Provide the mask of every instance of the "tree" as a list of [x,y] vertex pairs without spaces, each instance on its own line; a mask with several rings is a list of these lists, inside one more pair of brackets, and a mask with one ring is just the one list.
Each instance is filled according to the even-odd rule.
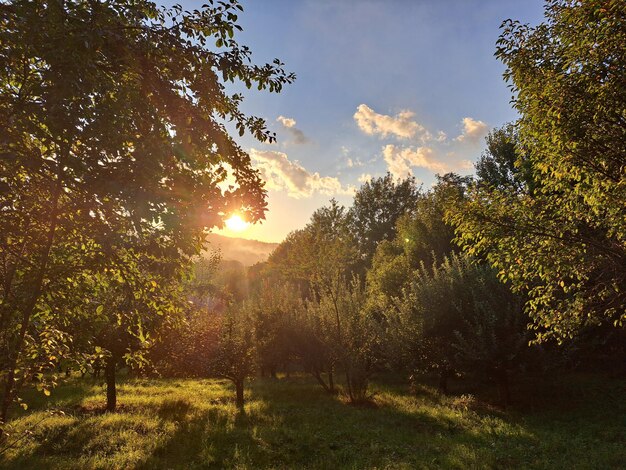
[[372,258],[379,243],[384,240],[392,240],[396,233],[396,224],[399,218],[406,213],[413,211],[420,192],[414,178],[410,177],[403,180],[394,181],[393,176],[388,172],[384,177],[374,178],[361,186],[354,197],[354,202],[348,213],[348,217],[351,231],[356,240],[360,256],[361,272],[370,267]]
[[299,292],[288,284],[272,284],[265,282],[263,288],[253,297],[249,301],[249,308],[254,324],[256,349],[262,376],[267,372],[275,379],[279,366],[286,367],[296,352],[297,346],[294,340],[294,333],[299,327],[297,320],[299,312],[303,307]]
[[586,325],[611,324],[622,329],[626,318],[626,155],[626,129],[624,113],[626,106],[626,7],[622,1],[599,1],[550,0],[546,7],[546,22],[534,28],[509,20],[504,23],[496,55],[507,67],[505,75],[514,93],[514,104],[521,117],[516,126],[522,151],[515,161],[515,168],[527,168],[531,180],[538,184],[533,191],[521,193],[504,188],[474,187],[466,203],[448,214],[466,251],[483,255],[517,291],[529,293],[526,308],[533,319],[538,340],[554,338],[560,342],[575,335]]
[[250,326],[252,321],[244,308],[233,307],[223,316],[217,348],[213,351],[215,355],[211,359],[209,370],[212,374],[225,378],[233,382],[236,393],[236,404],[239,409],[244,407],[244,389],[245,381],[254,371],[256,367],[255,356],[254,330]]
[[[226,92],[225,82],[236,82],[277,92],[295,76],[285,73],[279,60],[261,67],[250,63],[250,50],[233,40],[241,7],[236,0],[205,5],[188,13],[178,6],[163,9],[148,1],[115,0],[107,2],[13,0],[0,4],[0,127],[4,130],[0,144],[1,271],[3,291],[0,319],[7,359],[3,364],[4,387],[0,417],[4,422],[14,397],[14,387],[26,370],[15,367],[24,359],[24,348],[40,320],[49,320],[43,300],[55,289],[72,295],[63,280],[86,271],[103,271],[132,237],[137,250],[157,245],[175,260],[192,256],[200,251],[207,229],[221,224],[224,215],[236,208],[252,221],[262,218],[266,207],[262,182],[245,154],[227,133],[223,121],[232,121],[241,135],[247,130],[260,140],[273,139],[261,119],[244,115],[239,108],[243,96]],[[238,183],[223,191],[219,185],[230,173]],[[60,271],[71,276],[56,277]]]
[[475,165],[478,185],[484,185],[491,188],[519,193],[533,192],[535,184],[532,180],[529,160],[522,152],[520,141],[515,124],[508,124],[500,128],[493,129],[486,138],[487,149],[483,153]]
[[313,213],[309,222],[304,229],[293,232],[283,241],[269,257],[266,274],[272,278],[297,285],[303,295],[307,295],[321,284],[331,283],[338,277],[349,277],[356,268],[358,255],[356,248],[356,240],[350,229],[347,211],[333,199],[328,206],[321,207]]
[[407,287],[411,280],[412,273],[422,265],[429,268],[449,254],[459,250],[454,241],[454,228],[444,221],[446,209],[463,197],[470,179],[451,173],[437,177],[437,184],[428,192],[420,194],[412,210],[398,218],[395,237],[389,241],[384,241],[379,244],[373,259],[371,268],[367,273],[368,288],[370,296],[379,297],[387,309],[390,305],[391,298],[400,296],[403,288]]
[[336,363],[340,366],[346,378],[346,393],[351,403],[357,404],[365,402],[369,399],[368,392],[369,381],[379,358],[376,354],[379,350],[380,330],[374,318],[365,307],[365,291],[358,278],[354,276],[351,282],[343,278],[336,278],[333,283],[324,283],[319,286],[317,298],[307,303],[307,311],[315,326],[315,337],[320,339],[324,346],[325,355],[330,358],[332,366],[328,376],[330,382],[327,387],[321,377],[315,377],[329,393],[334,391],[332,384],[332,370]]
[[391,333],[404,344],[399,349],[405,349],[403,356],[416,370],[435,371],[439,374],[439,389],[446,394],[448,389],[448,379],[457,373],[482,375],[498,382],[502,401],[505,405],[509,400],[508,381],[510,372],[521,365],[528,341],[528,333],[520,299],[512,293],[507,286],[499,282],[494,269],[483,263],[478,263],[466,255],[457,255],[452,253],[440,263],[436,263],[429,269],[423,266],[417,271],[411,285],[398,300],[398,317],[394,324],[398,330]]
[[82,356],[95,359],[103,364],[107,389],[106,411],[115,411],[117,402],[116,374],[118,365],[125,363],[138,370],[146,365],[147,352],[157,341],[161,332],[181,322],[188,307],[181,280],[183,267],[166,259],[161,259],[141,253],[126,252],[116,267],[108,267],[106,272],[91,274],[82,278],[82,284],[76,283],[78,290],[90,299],[87,303],[78,302],[71,310],[73,314],[67,329],[80,332],[73,342],[73,349],[87,354]]

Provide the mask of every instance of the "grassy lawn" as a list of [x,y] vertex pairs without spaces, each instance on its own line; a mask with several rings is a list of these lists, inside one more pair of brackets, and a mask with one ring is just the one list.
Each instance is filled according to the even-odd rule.
[[[375,402],[372,406],[359,408],[348,405],[341,398],[326,395],[306,376],[288,379],[254,381],[246,392],[247,404],[244,412],[238,412],[233,401],[233,390],[227,382],[212,380],[123,380],[119,389],[119,412],[105,415],[100,412],[105,399],[104,389],[98,381],[75,379],[54,391],[50,399],[37,394],[30,397],[31,407],[12,421],[14,437],[31,427],[33,433],[0,458],[1,468],[38,469],[79,469],[102,468],[128,469],[259,468],[547,468],[561,469],[582,468],[626,468],[626,406],[624,382],[579,377],[547,386],[542,390],[532,387],[515,391],[523,399],[516,409],[504,412],[467,396],[440,397],[427,385],[413,396],[404,385],[374,385]],[[48,415],[45,410],[48,406],[63,410],[65,415]]]

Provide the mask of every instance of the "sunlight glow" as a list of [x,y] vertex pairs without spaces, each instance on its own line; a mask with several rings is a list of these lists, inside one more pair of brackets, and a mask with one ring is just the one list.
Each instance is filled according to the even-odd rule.
[[225,222],[226,227],[230,230],[235,232],[239,232],[244,230],[249,227],[250,224],[242,219],[240,215],[236,214],[232,214]]

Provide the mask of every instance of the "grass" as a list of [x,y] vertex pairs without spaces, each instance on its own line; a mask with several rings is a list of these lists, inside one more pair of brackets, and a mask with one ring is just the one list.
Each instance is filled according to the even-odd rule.
[[[612,381],[591,377],[577,377],[538,388],[532,384],[516,392],[524,398],[515,410],[504,412],[467,395],[439,397],[430,386],[423,386],[413,396],[403,384],[374,384],[375,399],[372,407],[349,406],[341,397],[325,395],[308,377],[297,377],[289,379],[254,381],[246,392],[247,405],[242,413],[234,405],[232,388],[227,382],[215,380],[122,379],[118,397],[119,411],[113,414],[100,412],[105,399],[104,388],[95,380],[74,378],[56,390],[50,398],[34,394],[27,398],[32,407],[11,422],[14,438],[33,426],[32,433],[0,458],[0,468],[33,469],[106,469],[295,468],[337,469],[342,468],[407,468],[595,468],[599,469],[626,468],[626,405],[623,381]],[[64,414],[50,414],[46,409],[63,409]]]

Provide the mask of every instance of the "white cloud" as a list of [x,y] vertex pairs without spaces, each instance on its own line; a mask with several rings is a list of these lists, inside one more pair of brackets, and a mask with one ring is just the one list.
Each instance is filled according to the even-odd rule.
[[250,156],[255,163],[266,183],[266,188],[271,190],[286,191],[290,197],[297,198],[309,197],[316,191],[327,195],[354,194],[354,187],[344,187],[336,177],[322,176],[316,172],[312,173],[307,170],[297,161],[291,161],[285,153],[274,151],[265,151],[250,149]]
[[280,122],[283,126],[287,128],[291,128],[295,126],[297,124],[296,123],[295,119],[285,117],[281,115],[277,117],[277,122]]
[[420,167],[429,169],[435,172],[446,172],[447,168],[435,158],[433,149],[429,147],[405,148],[398,147],[390,144],[383,147],[383,157],[388,166],[389,171],[397,178],[403,178],[412,175],[411,167]]
[[[472,169],[472,163],[466,156],[474,156],[478,142],[488,134],[488,127],[485,122],[469,117],[462,118],[462,131],[460,135],[453,139],[448,138],[447,134],[442,131],[432,132],[414,120],[415,114],[410,111],[403,111],[394,116],[383,115],[375,112],[365,104],[360,104],[353,116],[360,129],[367,134],[376,135],[382,138],[389,137],[401,138],[408,141],[408,145],[404,146],[388,144],[383,147],[382,154],[387,166],[388,171],[396,177],[402,178],[412,175],[413,168],[424,168],[436,173],[444,173],[452,171],[460,171],[464,172]],[[354,162],[349,159],[348,166],[352,168]]]
[[400,147],[390,144],[383,147],[383,157],[387,165],[389,172],[397,178],[405,178],[412,175],[412,167],[426,168],[436,173],[442,174],[451,171],[466,170],[472,167],[471,161],[458,159],[456,152],[449,152],[444,156],[440,155],[434,148],[425,146],[413,148],[409,147]]
[[476,143],[486,136],[488,132],[488,128],[487,124],[482,121],[474,119],[470,117],[466,117],[462,119],[463,129],[462,134],[455,138],[455,140],[461,142],[465,142]]
[[359,176],[358,180],[360,183],[364,183],[369,181],[373,178],[371,174],[367,173],[368,174],[364,173]]
[[303,131],[295,127],[297,123],[295,119],[279,115],[276,121],[281,123],[285,130],[289,132],[291,135],[295,144],[305,144],[309,142],[309,138],[305,135]]
[[353,116],[360,129],[367,134],[372,135],[378,135],[382,137],[394,136],[405,139],[410,139],[417,138],[424,142],[432,138],[431,134],[421,125],[413,120],[415,114],[410,111],[403,111],[394,116],[385,115],[377,113],[365,104],[360,104]]

